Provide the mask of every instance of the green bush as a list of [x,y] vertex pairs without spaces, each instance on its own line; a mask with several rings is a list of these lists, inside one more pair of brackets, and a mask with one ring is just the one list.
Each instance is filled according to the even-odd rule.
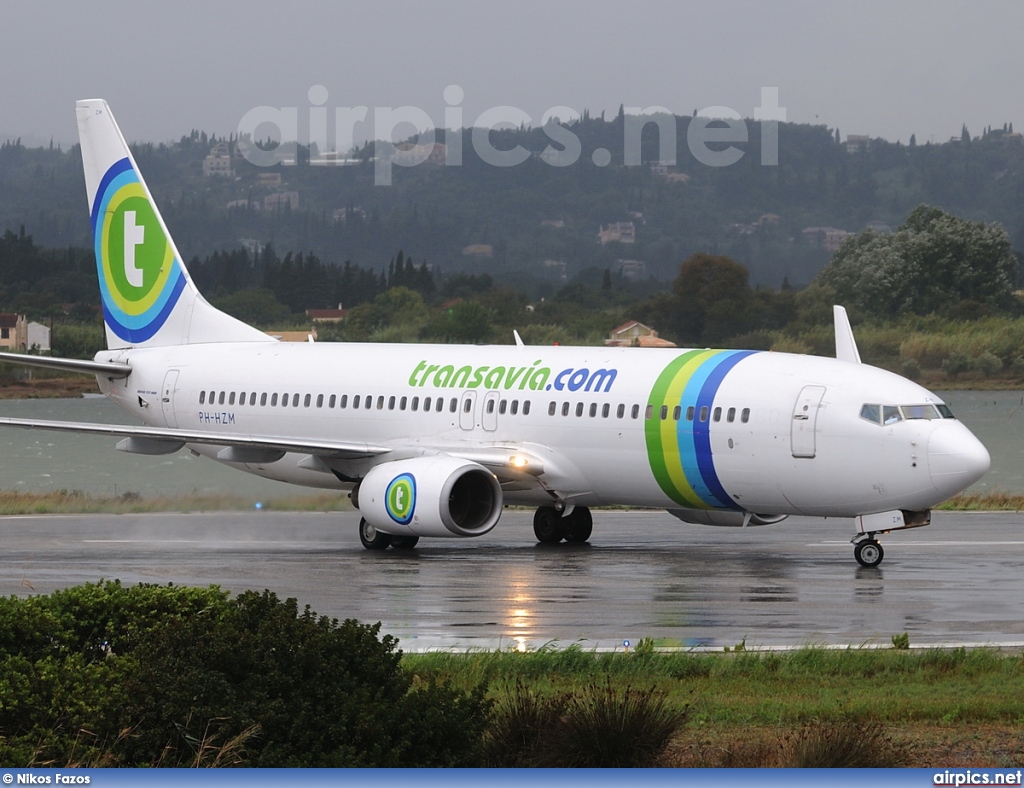
[[654,765],[685,720],[687,711],[670,705],[666,693],[655,688],[644,689],[628,686],[619,690],[609,682],[589,685],[575,692],[542,696],[517,681],[495,705],[485,744],[485,764],[492,766],[518,766],[605,768],[647,767]]
[[785,743],[781,751],[778,765],[785,768],[893,768],[905,765],[907,759],[905,748],[887,735],[881,725],[875,722],[851,720],[840,720],[810,723],[806,725]]
[[987,351],[978,356],[974,361],[973,365],[976,370],[986,377],[990,377],[1000,372],[1003,367],[1003,363],[1001,359],[991,352]]
[[942,369],[949,377],[955,379],[960,373],[968,371],[971,367],[971,358],[962,352],[952,352],[941,364]]
[[126,589],[116,582],[72,588],[46,597],[0,599],[0,762],[15,764],[162,766],[226,765],[263,766],[475,766],[489,707],[480,688],[461,693],[439,682],[418,682],[401,667],[397,641],[374,626],[319,617],[307,607],[300,612],[294,599],[281,602],[272,592],[246,592],[231,600],[219,588],[195,589],[141,585]]

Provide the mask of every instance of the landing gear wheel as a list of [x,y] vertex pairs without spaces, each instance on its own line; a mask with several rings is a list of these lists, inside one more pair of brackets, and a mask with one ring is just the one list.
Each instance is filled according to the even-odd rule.
[[856,559],[862,566],[869,567],[875,567],[879,565],[884,557],[884,553],[883,549],[879,543],[873,539],[866,539],[855,544],[854,553]]
[[564,518],[564,538],[567,543],[586,543],[592,533],[593,527],[593,518],[589,508],[577,506],[568,517]]
[[411,550],[416,546],[419,540],[419,536],[414,536],[404,535],[400,536],[392,535],[390,539],[390,544],[392,548],[402,550]]
[[534,519],[534,530],[537,540],[544,544],[557,544],[565,537],[565,526],[562,520],[561,513],[551,506],[544,506],[537,509]]
[[369,550],[384,551],[392,542],[392,537],[391,535],[378,530],[364,519],[361,519],[359,526],[359,537],[363,547]]

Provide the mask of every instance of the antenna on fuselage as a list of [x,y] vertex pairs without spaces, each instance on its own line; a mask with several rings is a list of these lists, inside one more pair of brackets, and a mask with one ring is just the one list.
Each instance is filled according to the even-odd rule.
[[834,315],[836,359],[859,364],[861,359],[845,307],[835,304],[833,308]]

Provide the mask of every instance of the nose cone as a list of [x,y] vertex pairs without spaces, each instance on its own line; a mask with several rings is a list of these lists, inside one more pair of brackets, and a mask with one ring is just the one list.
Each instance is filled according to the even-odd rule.
[[928,466],[933,486],[945,497],[952,496],[962,491],[980,479],[989,469],[991,462],[990,455],[982,443],[962,424],[958,422],[945,420],[937,426],[928,439]]

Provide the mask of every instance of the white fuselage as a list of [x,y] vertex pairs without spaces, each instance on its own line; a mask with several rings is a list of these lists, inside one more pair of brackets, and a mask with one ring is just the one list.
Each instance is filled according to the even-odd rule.
[[[198,344],[101,352],[97,359],[131,363],[132,375],[120,381],[98,377],[102,391],[150,426],[250,435],[363,442],[393,447],[405,456],[435,452],[472,457],[474,451],[506,447],[540,461],[544,470],[537,484],[507,485],[504,498],[509,503],[545,504],[554,498],[584,506],[616,504],[676,509],[724,509],[759,513],[849,516],[900,509],[919,510],[933,506],[973,482],[988,466],[988,454],[967,428],[953,418],[902,418],[890,424],[861,417],[864,406],[933,406],[941,400],[917,384],[877,368],[826,358],[763,352],[551,347],[278,343]],[[346,489],[366,470],[349,463],[319,463],[300,453],[289,453],[276,462],[227,463],[264,477],[307,486]],[[217,447],[193,445],[195,452],[216,458]]]

